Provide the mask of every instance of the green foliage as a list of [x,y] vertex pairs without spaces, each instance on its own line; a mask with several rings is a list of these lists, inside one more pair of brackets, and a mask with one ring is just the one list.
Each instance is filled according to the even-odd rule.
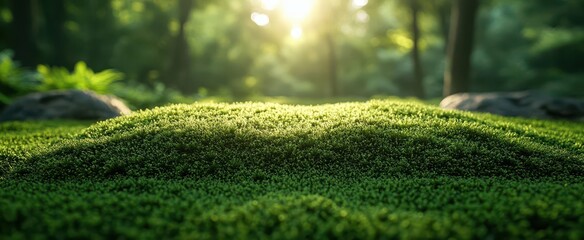
[[118,84],[114,86],[111,92],[125,101],[132,109],[144,109],[179,103],[191,103],[200,99],[200,94],[196,97],[192,97],[186,96],[177,90],[168,88],[162,83],[157,83],[154,88],[150,88],[142,84]]
[[12,60],[13,53],[9,50],[5,50],[0,53],[0,105],[9,104],[13,97],[33,91],[39,80],[37,74],[28,71],[19,67],[19,65]]
[[[94,69],[117,69],[124,73],[129,82],[154,86],[158,82],[171,86],[180,86],[177,90],[187,94],[196,93],[201,86],[212,92],[222,91],[237,97],[247,97],[255,95],[304,97],[322,97],[329,91],[327,82],[329,58],[322,34],[333,33],[337,55],[339,91],[341,96],[411,95],[413,74],[410,53],[412,44],[411,33],[411,12],[406,1],[385,0],[371,1],[361,9],[352,8],[349,0],[315,1],[315,8],[304,21],[293,23],[282,14],[282,10],[270,10],[262,8],[261,1],[196,1],[188,22],[184,26],[190,59],[184,61],[185,66],[179,71],[173,71],[179,28],[179,1],[146,0],[142,1],[117,0],[95,1],[63,1],[39,4],[33,15],[36,31],[32,49],[38,49],[36,62],[52,66],[64,66],[69,69],[81,58]],[[482,3],[476,30],[476,42],[473,60],[472,91],[499,91],[537,89],[563,95],[581,96],[583,74],[578,61],[584,54],[580,44],[583,40],[583,1],[574,0],[559,4],[544,0],[528,1],[487,1]],[[421,56],[423,61],[424,81],[429,97],[441,97],[444,72],[445,46],[448,36],[451,1],[447,0],[420,1]],[[0,4],[0,47],[16,47],[9,39],[13,16],[7,3]],[[270,15],[269,25],[259,27],[249,17],[254,12]],[[303,28],[303,38],[291,40],[290,31],[294,24]],[[248,79],[256,79],[254,86],[247,85]]]
[[117,71],[110,69],[95,73],[83,62],[77,63],[73,72],[69,72],[65,67],[54,67],[50,68],[44,65],[39,65],[36,72],[27,70],[19,66],[18,63],[12,60],[12,52],[9,50],[5,50],[0,53],[0,106],[9,104],[13,98],[28,94],[33,92],[62,89],[72,89],[91,90],[100,93],[110,93],[115,82],[123,78],[123,74]]
[[584,150],[582,143],[584,128],[578,123],[528,120],[443,110],[413,102],[377,100],[364,103],[349,103],[309,106],[249,103],[177,105],[149,110],[95,124],[70,122],[0,123],[0,177],[0,238],[96,238],[265,239],[345,238],[364,239],[394,238],[431,239],[581,239],[584,235],[584,202],[580,199],[584,186]]
[[124,77],[122,73],[110,69],[95,73],[83,62],[78,62],[75,66],[74,71],[70,73],[66,68],[60,67],[50,67],[43,65],[38,66],[37,70],[42,77],[42,82],[37,89],[41,91],[61,89],[72,89],[91,90],[100,93],[106,93],[110,92],[111,85],[116,81],[120,80]]

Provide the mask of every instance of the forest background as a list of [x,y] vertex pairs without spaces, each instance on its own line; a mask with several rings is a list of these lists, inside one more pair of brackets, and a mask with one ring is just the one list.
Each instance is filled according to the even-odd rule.
[[[376,96],[418,97],[424,99],[436,99],[447,95],[444,84],[450,65],[463,66],[450,59],[456,7],[475,7],[476,15],[471,16],[471,51],[468,73],[462,90],[478,92],[499,91],[538,90],[562,96],[584,97],[584,69],[581,65],[584,58],[584,6],[583,0],[532,0],[528,1],[514,0],[329,0],[325,1],[259,0],[176,0],[50,0],[1,0],[0,9],[0,103],[7,104],[14,98],[31,91],[65,88],[87,88],[120,96],[139,108],[149,107],[165,101],[221,96],[232,99],[247,99],[259,96],[282,96],[298,98],[368,98]],[[93,85],[79,83],[79,76],[92,77]],[[477,6],[460,6],[461,2],[473,2]]]

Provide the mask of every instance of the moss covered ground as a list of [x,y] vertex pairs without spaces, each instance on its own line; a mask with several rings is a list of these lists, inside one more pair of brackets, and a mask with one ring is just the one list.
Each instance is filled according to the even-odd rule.
[[270,238],[285,239],[323,238],[362,239],[510,239],[584,239],[584,125],[580,123],[543,121],[497,117],[491,115],[442,110],[435,107],[409,101],[372,100],[364,103],[346,103],[304,106],[257,103],[175,105],[138,112],[132,115],[92,124],[85,122],[36,122],[0,124],[0,238],[117,238],[162,239],[171,238],[194,239]]

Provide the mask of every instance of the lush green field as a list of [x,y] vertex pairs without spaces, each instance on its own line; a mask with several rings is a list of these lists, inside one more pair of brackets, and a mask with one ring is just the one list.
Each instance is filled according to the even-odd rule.
[[289,238],[293,239],[316,238],[376,238],[538,239],[584,239],[584,125],[576,123],[515,119],[443,110],[417,102],[376,100],[365,103],[349,103],[309,106],[296,106],[258,103],[177,105],[139,112],[133,115],[94,124],[79,122],[0,123],[0,238],[137,238],[144,239],[179,238]]

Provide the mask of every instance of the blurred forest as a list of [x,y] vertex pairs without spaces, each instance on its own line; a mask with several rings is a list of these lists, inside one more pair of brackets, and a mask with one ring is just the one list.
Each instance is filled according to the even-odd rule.
[[[378,95],[411,96],[428,99],[441,97],[445,94],[460,91],[503,91],[535,89],[566,96],[583,97],[584,79],[584,0],[341,0],[81,0],[0,0],[0,45],[2,64],[0,68],[0,95],[6,100],[24,90],[27,83],[38,81],[39,76],[53,81],[53,88],[66,87],[59,76],[86,73],[100,75],[99,81],[121,83],[115,90],[103,89],[129,98],[136,97],[147,92],[171,92],[187,96],[203,96],[216,95],[243,98],[253,96],[330,97],[369,97]],[[450,92],[444,89],[445,76],[462,79],[458,89]],[[455,26],[470,28],[472,34],[461,38],[450,30]],[[462,55],[453,54],[449,63],[449,50],[461,47]],[[465,68],[464,47],[473,53]],[[456,14],[456,5],[463,10]],[[476,16],[468,9],[476,9]]]

